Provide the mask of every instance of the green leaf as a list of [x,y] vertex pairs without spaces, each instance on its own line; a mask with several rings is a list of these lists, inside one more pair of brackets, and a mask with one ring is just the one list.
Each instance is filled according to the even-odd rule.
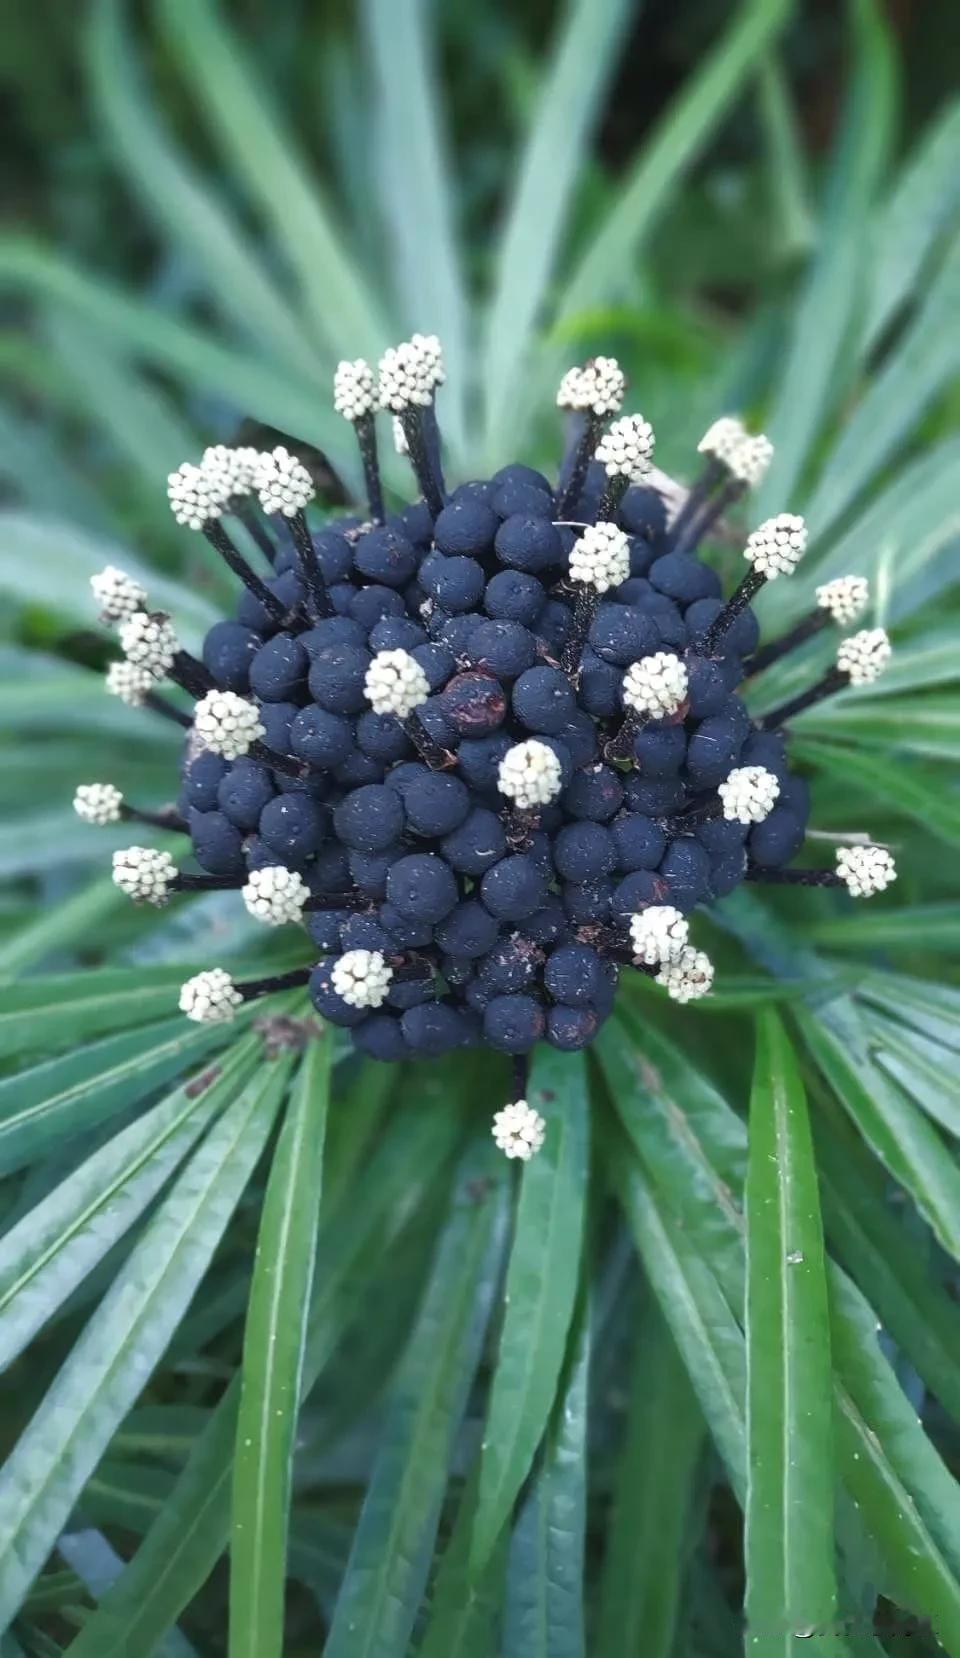
[[923,132],[910,157],[901,171],[876,227],[871,254],[871,290],[865,332],[865,349],[871,350],[903,304],[912,302],[917,292],[918,278],[942,234],[955,224],[960,201],[960,100],[948,101]]
[[[213,1570],[229,1536],[231,1479],[240,1389],[234,1381],[198,1439],[170,1497],[117,1585],[108,1593],[75,1642],[71,1658],[150,1658],[157,1641],[174,1623]],[[460,1117],[450,1102],[451,1075],[446,1067],[435,1062],[403,1115],[397,1115],[364,1172],[364,1202],[343,1215],[334,1210],[332,1226],[321,1213],[318,1268],[308,1322],[302,1393],[308,1395],[336,1347],[351,1308],[362,1308],[366,1290],[365,1275],[381,1267],[404,1220],[434,1188],[457,1135]]]
[[53,953],[68,948],[76,938],[99,926],[117,910],[127,908],[129,901],[108,876],[82,888],[16,930],[0,944],[0,973],[7,974],[19,973]]
[[466,345],[466,308],[454,232],[454,212],[437,96],[440,83],[435,61],[434,12],[427,0],[365,0],[361,9],[373,83],[371,109],[376,124],[381,212],[392,249],[398,313],[407,327],[438,334],[443,344],[447,381],[443,399],[444,435],[462,461],[465,441]]
[[960,947],[960,902],[911,906],[888,910],[861,910],[851,914],[812,923],[804,929],[804,936],[833,948],[852,949],[914,950]]
[[530,342],[552,275],[582,169],[585,149],[616,62],[617,53],[636,0],[574,0],[544,71],[497,255],[496,284],[488,318],[483,356],[487,445],[499,453],[503,423],[510,424],[512,399],[524,374]]
[[913,321],[870,386],[831,451],[830,459],[804,512],[812,535],[820,536],[829,530],[890,458],[896,458],[909,437],[916,431],[928,406],[954,379],[960,366],[960,239],[958,236]]
[[265,271],[242,230],[174,146],[158,120],[134,52],[119,0],[97,0],[86,34],[87,64],[97,113],[109,139],[114,160],[129,175],[139,202],[152,212],[163,232],[177,242],[187,262],[202,273],[212,303],[258,350],[266,346],[300,375],[310,367],[310,344],[293,311]]
[[411,1632],[427,1579],[452,1451],[477,1365],[499,1275],[506,1218],[507,1181],[491,1144],[487,1140],[467,1152],[455,1180],[451,1214],[443,1231],[425,1297],[389,1399],[374,1470],[365,1497],[325,1651],[327,1658],[399,1658],[409,1652]]
[[316,176],[309,175],[292,136],[266,98],[240,38],[227,25],[211,0],[160,0],[154,11],[168,51],[192,86],[198,111],[235,175],[245,185],[263,218],[271,225],[275,242],[296,276],[316,334],[324,342],[333,362],[345,355],[376,356],[384,344],[385,326],[365,276],[349,255]]
[[507,1527],[502,1531],[488,1564],[477,1577],[470,1572],[470,1549],[476,1514],[479,1462],[472,1468],[461,1497],[452,1534],[441,1558],[435,1581],[429,1618],[417,1658],[489,1658],[496,1649],[496,1631],[499,1625],[509,1533]]
[[814,440],[843,390],[852,357],[851,334],[855,337],[859,303],[867,267],[866,231],[889,144],[894,98],[894,60],[887,28],[872,0],[852,0],[849,7],[855,57],[842,130],[821,218],[820,249],[798,307],[775,405],[766,424],[776,452],[753,510],[757,522],[793,503]]
[[582,1658],[585,1651],[583,1590],[587,1479],[587,1435],[588,1375],[591,1346],[589,1303],[584,1293],[572,1328],[568,1361],[551,1420],[535,1469],[515,1520],[509,1549],[503,1633],[502,1658]]
[[36,1065],[0,1081],[0,1169],[7,1171],[21,1166],[51,1145],[84,1131],[142,1099],[151,1090],[182,1071],[202,1055],[230,1041],[229,1028],[192,1024],[181,1016],[176,1019],[107,1038],[65,1056]]
[[547,1120],[543,1151],[524,1165],[506,1283],[504,1319],[486,1417],[471,1558],[472,1570],[478,1574],[489,1559],[532,1462],[552,1409],[575,1299],[582,1241],[588,1170],[588,1101],[586,1069],[582,1056],[538,1049],[531,1072],[528,1099]]
[[745,1525],[747,1652],[797,1654],[811,1630],[831,1622],[836,1615],[837,1597],[833,1560],[833,1483],[830,1338],[819,1196],[804,1092],[794,1056],[780,1021],[771,1011],[758,1020],[756,1057],[750,1107],[750,1152],[746,1186],[748,1483]]
[[201,1078],[185,1084],[98,1149],[9,1230],[0,1241],[0,1369],[10,1364],[44,1323],[137,1220],[213,1118],[249,1076],[258,1060],[261,1045],[258,1037],[248,1036]]
[[280,1658],[283,1648],[285,1569],[294,1441],[300,1401],[307,1316],[311,1296],[319,1209],[332,1040],[329,1035],[311,1044],[303,1060],[274,1157],[264,1199],[245,1329],[233,1491],[230,1598],[230,1658]]
[[878,799],[887,807],[912,818],[939,839],[953,846],[960,845],[960,802],[944,791],[940,782],[926,776],[915,766],[909,766],[873,752],[858,752],[845,746],[836,746],[808,739],[795,738],[791,746],[793,755],[829,772],[848,787],[852,785]]
[[885,971],[861,981],[857,991],[860,997],[948,1048],[960,1050],[960,990],[950,986]]
[[175,1013],[184,971],[182,966],[139,969],[134,977],[128,967],[88,969],[69,974],[46,975],[4,985],[0,1025],[0,1056],[4,1057],[44,1046],[70,1047],[107,1031]]
[[955,1259],[960,1259],[960,1169],[946,1156],[943,1141],[922,1113],[871,1063],[862,1032],[850,1020],[841,1025],[798,1010],[795,1016],[805,1042],[818,1067],[865,1139],[894,1177],[909,1191],[942,1243]]
[[945,1063],[947,1056],[939,1040],[929,1041],[918,1033],[909,1031],[885,1017],[867,1016],[866,1026],[871,1042],[871,1052],[877,1064],[937,1123],[956,1139],[960,1137],[960,1084],[955,1073],[950,1075]]
[[769,192],[781,259],[792,259],[808,252],[815,238],[805,147],[791,93],[779,53],[770,50],[761,61],[757,78],[758,114],[762,123],[765,143]]
[[635,1345],[626,1431],[617,1462],[612,1512],[605,1531],[606,1543],[601,1580],[597,1631],[592,1650],[596,1658],[618,1658],[643,1652],[645,1658],[670,1658],[682,1609],[686,1535],[692,1507],[694,1477],[704,1442],[704,1422],[674,1342],[654,1302],[645,1309]]
[[0,1561],[0,1627],[6,1627],[53,1545],[84,1485],[166,1347],[205,1270],[263,1148],[289,1074],[287,1059],[262,1066],[260,1073],[213,1128],[185,1168],[84,1331],[0,1473],[0,1530],[17,1538],[17,1548]]
[[895,697],[829,703],[815,711],[810,709],[796,729],[852,745],[870,744],[887,754],[909,753],[932,759],[960,762],[960,707],[954,695],[937,698]]

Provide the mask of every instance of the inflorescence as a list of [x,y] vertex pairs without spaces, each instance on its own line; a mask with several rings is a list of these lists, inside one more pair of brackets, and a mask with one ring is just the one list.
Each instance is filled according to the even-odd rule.
[[[782,639],[760,649],[752,601],[767,581],[793,574],[807,547],[803,519],[780,513],[746,538],[744,576],[730,599],[697,550],[728,507],[763,477],[773,450],[732,416],[716,421],[699,445],[706,467],[672,519],[651,480],[654,431],[641,415],[621,416],[625,379],[616,361],[603,357],[565,374],[557,399],[570,425],[558,483],[523,464],[447,489],[434,406],[445,372],[436,337],[417,336],[386,352],[376,371],[362,359],[339,364],[334,407],[357,431],[367,493],[366,516],[310,525],[311,475],[292,452],[213,447],[169,476],[168,493],[175,519],[203,533],[245,586],[234,616],[211,627],[198,660],[184,650],[139,583],[110,566],[91,581],[103,618],[115,627],[125,656],[108,670],[108,690],[189,727],[177,808],[151,813],[132,808],[111,784],[81,785],[74,808],[90,824],[132,819],[184,832],[200,873],[181,870],[171,854],[136,845],[114,854],[114,882],[135,900],[161,906],[177,891],[235,887],[251,915],[267,925],[301,924],[315,947],[312,966],[249,984],[214,966],[184,984],[179,1005],[191,1020],[227,1021],[252,997],[306,983],[316,1008],[370,1056],[387,1061],[484,1044],[514,1056],[513,1098],[494,1118],[493,1137],[508,1156],[527,1160],[543,1144],[545,1121],[526,1101],[526,1055],[542,1039],[565,1051],[585,1048],[611,1011],[621,967],[650,975],[681,1003],[710,992],[714,967],[690,939],[690,914],[747,880],[843,887],[856,898],[883,890],[896,876],[888,850],[867,844],[841,846],[833,869],[789,868],[807,833],[808,784],[788,768],[784,723],[825,695],[875,679],[891,653],[885,632],[867,627],[840,640],[833,667],[808,691],[756,721],[738,693],[745,680],[828,625],[858,622],[869,600],[865,579],[849,575],[818,587],[812,611]],[[376,437],[376,410],[388,410],[421,496],[398,512],[385,511]],[[263,560],[258,572],[224,525],[232,517]],[[167,678],[195,699],[192,716],[157,690]]]

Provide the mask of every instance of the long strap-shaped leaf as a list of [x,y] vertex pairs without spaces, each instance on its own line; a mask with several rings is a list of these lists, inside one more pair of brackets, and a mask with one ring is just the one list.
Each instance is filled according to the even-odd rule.
[[299,1410],[308,1313],[314,1267],[331,1059],[330,1033],[310,1046],[303,1060],[273,1162],[264,1200],[246,1323],[233,1485],[230,1603],[230,1658],[274,1658],[282,1653],[288,1518],[295,1433]]
[[265,1143],[289,1073],[287,1058],[266,1066],[218,1122],[184,1170],[65,1363],[0,1474],[0,1534],[12,1540],[0,1564],[0,1628],[7,1627],[29,1585],[49,1553],[66,1518],[120,1422],[132,1406],[189,1303]]
[[746,1187],[748,1480],[745,1526],[747,1653],[793,1655],[811,1630],[832,1623],[837,1609],[834,1567],[831,1366],[823,1238],[813,1149],[803,1090],[795,1059],[776,1014],[769,1012],[760,1018],[750,1113],[750,1153]]
[[553,1414],[534,1473],[518,1511],[510,1543],[503,1628],[503,1658],[583,1658],[585,1650],[583,1592],[587,1478],[587,1443],[588,1377],[591,1347],[590,1308],[584,1293],[571,1330],[570,1351]]
[[210,1083],[187,1082],[97,1150],[22,1218],[0,1241],[0,1368],[6,1368],[116,1242],[134,1224],[215,1115],[251,1075],[260,1045],[257,1038],[249,1035],[210,1073]]
[[499,1274],[507,1206],[506,1170],[496,1168],[494,1147],[486,1142],[467,1151],[454,1184],[452,1212],[444,1229],[420,1313],[391,1394],[377,1458],[362,1509],[325,1652],[327,1658],[404,1658],[426,1583],[453,1447],[477,1364]]
[[[197,1441],[171,1495],[127,1569],[74,1642],[71,1658],[150,1658],[157,1640],[172,1625],[215,1567],[229,1536],[232,1461],[235,1449],[239,1386],[233,1383]],[[403,1221],[435,1184],[456,1139],[460,1120],[447,1099],[440,1108],[399,1115],[364,1174],[364,1203],[338,1218],[330,1234],[322,1226],[318,1260],[319,1270],[308,1322],[303,1378],[304,1395],[312,1388],[334,1349],[342,1329],[346,1300],[358,1306],[365,1290],[362,1266],[373,1245],[380,1260]]]
[[483,355],[487,443],[494,455],[518,383],[524,378],[531,336],[551,278],[581,169],[584,149],[616,60],[617,49],[638,0],[573,0],[542,82],[498,253],[496,284],[487,325]]
[[472,1538],[471,1564],[476,1575],[486,1564],[529,1470],[553,1406],[577,1290],[588,1174],[588,1099],[586,1070],[582,1055],[560,1054],[544,1046],[533,1063],[528,1098],[548,1119],[544,1149],[524,1166],[506,1283],[504,1318],[484,1431],[477,1512]]

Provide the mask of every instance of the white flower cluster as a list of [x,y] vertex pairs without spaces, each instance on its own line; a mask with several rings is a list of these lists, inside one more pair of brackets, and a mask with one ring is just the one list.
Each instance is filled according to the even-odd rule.
[[759,574],[771,581],[781,574],[791,575],[802,558],[807,544],[807,532],[805,522],[801,516],[789,513],[781,513],[761,523],[748,537],[743,556]]
[[569,573],[571,580],[590,587],[601,594],[620,585],[628,579],[630,570],[630,551],[628,538],[618,526],[607,522],[600,522],[587,527],[572,548],[569,557]]
[[182,985],[179,998],[179,1008],[191,1020],[204,1023],[223,1023],[231,1021],[244,999],[230,974],[220,967],[200,972]]
[[335,993],[352,1008],[378,1008],[386,1000],[393,974],[381,952],[362,949],[354,949],[346,952],[337,959],[331,972],[331,984]]
[[817,606],[829,611],[834,621],[841,626],[849,625],[861,616],[869,601],[869,584],[867,578],[856,574],[836,578],[817,587],[815,593]]
[[620,411],[626,387],[625,376],[616,359],[602,356],[590,360],[586,365],[570,368],[562,377],[557,394],[557,403],[559,407],[581,412],[590,412],[599,417]]
[[742,421],[736,416],[723,416],[712,423],[698,444],[698,453],[706,454],[730,468],[731,458],[738,450],[748,435]]
[[676,959],[688,945],[689,925],[683,914],[672,905],[653,905],[633,915],[630,919],[629,930],[635,958],[640,963],[652,965]]
[[493,1116],[492,1133],[497,1146],[508,1158],[528,1161],[541,1149],[544,1142],[546,1126],[545,1119],[524,1099],[519,1099],[506,1105]]
[[105,678],[105,685],[109,694],[114,695],[129,706],[136,707],[141,706],[154,684],[153,676],[141,667],[126,660],[110,663]]
[[744,434],[741,442],[727,459],[726,463],[733,476],[748,487],[754,488],[758,486],[764,477],[773,458],[774,448],[769,439],[763,434]]
[[548,745],[535,739],[529,739],[512,746],[501,759],[498,771],[498,788],[522,810],[530,810],[549,803],[560,791],[562,783],[562,769],[558,757]]
[[595,459],[604,465],[607,476],[627,477],[632,484],[640,484],[649,479],[655,444],[653,428],[641,415],[630,415],[617,420],[601,438],[595,451]]
[[176,471],[169,473],[167,481],[167,494],[172,513],[178,523],[195,530],[202,530],[208,521],[218,519],[221,515],[223,500],[218,479],[203,467],[185,461]]
[[169,890],[176,878],[178,871],[170,854],[156,849],[133,846],[113,853],[112,879],[115,885],[134,900],[160,907],[168,900]]
[[90,585],[100,608],[101,620],[111,623],[123,621],[146,607],[147,593],[139,583],[125,572],[108,564],[104,569],[90,578]]
[[416,406],[427,407],[431,402],[436,388],[445,378],[441,348],[437,337],[415,334],[411,339],[387,350],[380,359],[378,367],[378,398],[381,406],[397,415]]
[[723,815],[726,820],[747,824],[760,823],[769,816],[780,793],[780,785],[776,776],[764,767],[753,765],[733,769],[719,786],[718,791],[723,807]]
[[836,667],[848,676],[852,685],[859,686],[873,682],[880,676],[890,659],[892,652],[890,640],[885,630],[880,627],[861,631],[842,640],[836,654]]
[[253,743],[264,736],[265,730],[256,704],[231,691],[213,689],[197,702],[194,715],[194,731],[201,746],[229,760],[234,760],[248,753]]
[[712,987],[715,968],[705,953],[689,945],[683,948],[677,956],[663,963],[655,981],[664,986],[673,1000],[685,1003],[708,994]]
[[202,456],[201,469],[206,479],[211,500],[223,508],[233,499],[249,495],[256,490],[258,474],[264,456],[253,446],[234,447],[221,444],[207,447]]
[[381,715],[395,715],[401,719],[407,718],[414,710],[428,699],[430,688],[426,674],[414,657],[408,651],[398,648],[378,652],[370,663],[365,676],[364,693],[374,712]]
[[310,895],[309,889],[300,874],[281,865],[272,865],[251,871],[247,882],[241,890],[242,899],[251,916],[268,925],[275,926],[301,921],[304,907]]
[[896,879],[896,867],[891,854],[884,848],[874,845],[840,847],[836,852],[837,871],[852,897],[865,898],[882,891]]
[[104,826],[120,821],[123,798],[121,791],[111,784],[105,783],[88,784],[77,787],[73,802],[74,811],[83,821],[93,825]]
[[392,430],[395,452],[400,456],[406,456],[409,452],[409,447],[402,423],[398,416],[394,415],[392,419]]
[[348,421],[354,422],[374,412],[377,407],[376,379],[370,365],[365,359],[359,358],[355,360],[343,360],[337,366],[334,376],[334,409]]
[[624,675],[622,692],[624,705],[635,712],[655,718],[665,717],[676,713],[686,699],[688,691],[688,674],[685,666],[677,655],[667,652],[656,652],[631,664]]
[[294,517],[314,498],[315,490],[310,474],[300,460],[281,445],[270,452],[261,454],[256,476],[256,486],[264,513],[279,513],[287,517]]
[[127,661],[154,679],[164,678],[173,664],[180,646],[168,616],[163,614],[137,611],[120,623],[118,630],[119,640]]

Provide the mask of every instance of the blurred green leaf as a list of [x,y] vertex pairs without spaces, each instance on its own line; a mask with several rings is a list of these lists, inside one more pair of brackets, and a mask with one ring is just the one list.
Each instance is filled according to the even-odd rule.
[[913,818],[932,835],[950,845],[960,845],[960,801],[945,792],[936,781],[927,777],[915,766],[907,766],[870,750],[859,752],[848,747],[795,738],[791,746],[793,755],[876,798],[893,811]]
[[934,252],[939,238],[954,224],[960,204],[960,100],[952,99],[935,115],[920,137],[881,213],[873,240],[870,302],[865,333],[865,348],[871,349],[902,306],[913,301],[924,265]]

